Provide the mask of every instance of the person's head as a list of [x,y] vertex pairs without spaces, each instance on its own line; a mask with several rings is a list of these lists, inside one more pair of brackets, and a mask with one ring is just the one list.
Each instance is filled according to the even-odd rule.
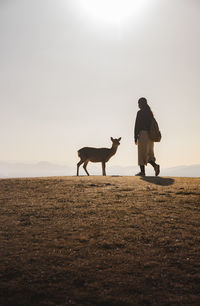
[[148,104],[147,103],[147,99],[143,97],[141,97],[138,101],[138,105],[140,109],[145,109],[146,108]]
[[141,97],[138,101],[138,105],[141,110],[146,113],[151,113],[153,116],[153,114],[150,107],[149,106],[147,102],[147,99],[143,97]]

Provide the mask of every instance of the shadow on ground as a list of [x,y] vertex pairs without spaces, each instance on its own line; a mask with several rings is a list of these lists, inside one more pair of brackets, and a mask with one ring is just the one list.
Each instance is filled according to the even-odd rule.
[[174,184],[174,179],[170,178],[157,177],[149,176],[150,177],[144,176],[146,177],[141,177],[141,179],[150,183],[158,185],[167,186]]

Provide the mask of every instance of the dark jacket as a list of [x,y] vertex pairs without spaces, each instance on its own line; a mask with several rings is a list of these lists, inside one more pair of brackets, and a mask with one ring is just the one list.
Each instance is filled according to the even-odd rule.
[[139,133],[141,130],[150,131],[151,124],[153,116],[154,115],[150,112],[145,110],[140,109],[137,113],[135,124],[134,133],[135,143],[138,139]]

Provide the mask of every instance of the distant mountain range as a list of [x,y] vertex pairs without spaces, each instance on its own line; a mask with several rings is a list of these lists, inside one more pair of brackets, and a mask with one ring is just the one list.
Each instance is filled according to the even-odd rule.
[[74,173],[73,169],[65,165],[63,166],[58,165],[53,163],[45,162],[39,162],[34,164],[30,163],[31,164],[24,163],[2,162],[0,162],[0,177],[3,178],[25,177],[31,177],[52,176],[58,176],[73,175]]
[[[54,163],[46,162],[39,162],[34,164],[30,163],[29,164],[23,163],[5,162],[1,161],[0,164],[0,178],[14,178],[27,177],[62,176],[71,176],[76,175],[76,165],[72,167],[65,165],[59,165]],[[200,177],[200,165],[179,166],[170,168],[165,168],[161,169],[160,176],[185,177]],[[107,175],[122,175],[124,176],[135,175],[139,170],[138,166],[113,166],[108,163],[107,168]],[[99,164],[88,164],[88,170],[91,175],[102,175],[101,165]],[[146,169],[146,175],[154,175],[153,167],[149,166]],[[84,171],[81,166],[80,171],[80,175],[85,175]]]

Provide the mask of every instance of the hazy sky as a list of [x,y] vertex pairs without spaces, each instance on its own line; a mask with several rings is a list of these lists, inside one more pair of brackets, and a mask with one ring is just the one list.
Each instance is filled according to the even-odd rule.
[[0,118],[0,161],[54,161],[74,165],[78,160],[76,151],[83,146],[110,147],[110,137],[122,137],[121,145],[116,155],[110,162],[114,165],[137,165],[137,149],[133,141],[133,129],[136,114],[138,110],[137,101],[140,96],[146,97],[159,123],[163,137],[161,143],[155,145],[157,160],[163,167],[200,163],[200,0],[194,0],[75,0],[0,0],[0,103],[1,107]]

